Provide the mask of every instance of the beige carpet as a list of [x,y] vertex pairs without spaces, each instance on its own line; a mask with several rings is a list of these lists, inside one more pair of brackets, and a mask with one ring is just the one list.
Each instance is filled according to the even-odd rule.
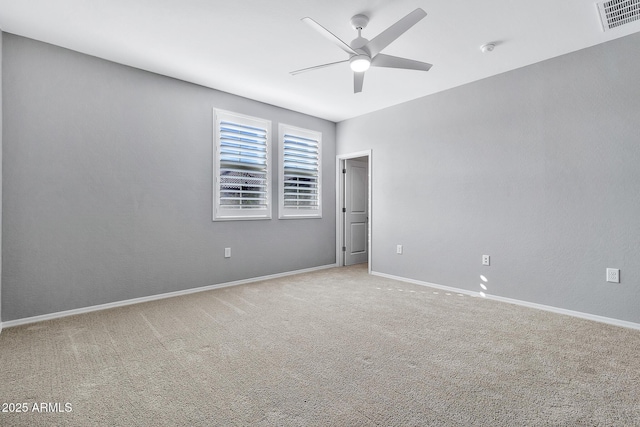
[[[0,413],[1,426],[161,426],[469,426],[615,426],[640,425],[640,332],[479,298],[458,295],[369,275],[362,266],[322,271],[6,329],[0,335],[0,398],[3,403],[27,403],[28,413]],[[42,402],[50,412],[36,412]]]

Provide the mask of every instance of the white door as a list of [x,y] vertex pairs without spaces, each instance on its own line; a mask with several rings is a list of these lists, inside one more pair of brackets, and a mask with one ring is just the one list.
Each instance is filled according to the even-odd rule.
[[368,160],[352,159],[345,160],[345,171],[344,181],[345,185],[344,198],[344,251],[344,265],[350,265],[368,262]]

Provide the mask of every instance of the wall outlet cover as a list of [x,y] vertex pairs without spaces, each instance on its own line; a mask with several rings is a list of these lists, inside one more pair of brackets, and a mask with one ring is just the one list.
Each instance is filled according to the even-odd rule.
[[620,283],[620,271],[619,269],[611,268],[607,268],[606,271],[606,280],[607,282],[616,283]]
[[482,265],[489,266],[490,264],[490,256],[488,255],[483,255],[482,258]]

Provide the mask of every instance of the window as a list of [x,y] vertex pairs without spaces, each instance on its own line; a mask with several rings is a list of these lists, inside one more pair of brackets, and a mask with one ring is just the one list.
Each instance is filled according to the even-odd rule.
[[269,121],[215,109],[214,114],[214,197],[213,220],[248,219],[271,219],[270,140],[271,122]]
[[279,218],[321,218],[322,214],[321,205],[321,143],[322,133],[294,127],[289,125],[279,124],[279,138],[281,158],[281,165],[279,173]]

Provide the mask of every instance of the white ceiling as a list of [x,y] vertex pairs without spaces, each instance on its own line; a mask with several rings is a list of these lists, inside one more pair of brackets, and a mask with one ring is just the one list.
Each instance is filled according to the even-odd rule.
[[[336,122],[454,87],[640,31],[640,20],[605,33],[602,29],[594,0],[486,0],[482,1],[420,0],[274,0],[0,0],[0,27],[3,31],[39,40],[109,60],[331,120]],[[345,59],[348,55],[300,21],[308,15],[348,43],[357,35],[348,22],[352,15],[363,13],[371,18],[363,34],[369,40],[418,6],[429,14],[383,51],[388,54],[435,64],[429,72],[374,68],[367,71],[362,94],[353,94],[353,79],[348,63],[291,77],[290,71]],[[484,54],[478,49],[486,42],[497,42],[497,47],[492,53]]]

